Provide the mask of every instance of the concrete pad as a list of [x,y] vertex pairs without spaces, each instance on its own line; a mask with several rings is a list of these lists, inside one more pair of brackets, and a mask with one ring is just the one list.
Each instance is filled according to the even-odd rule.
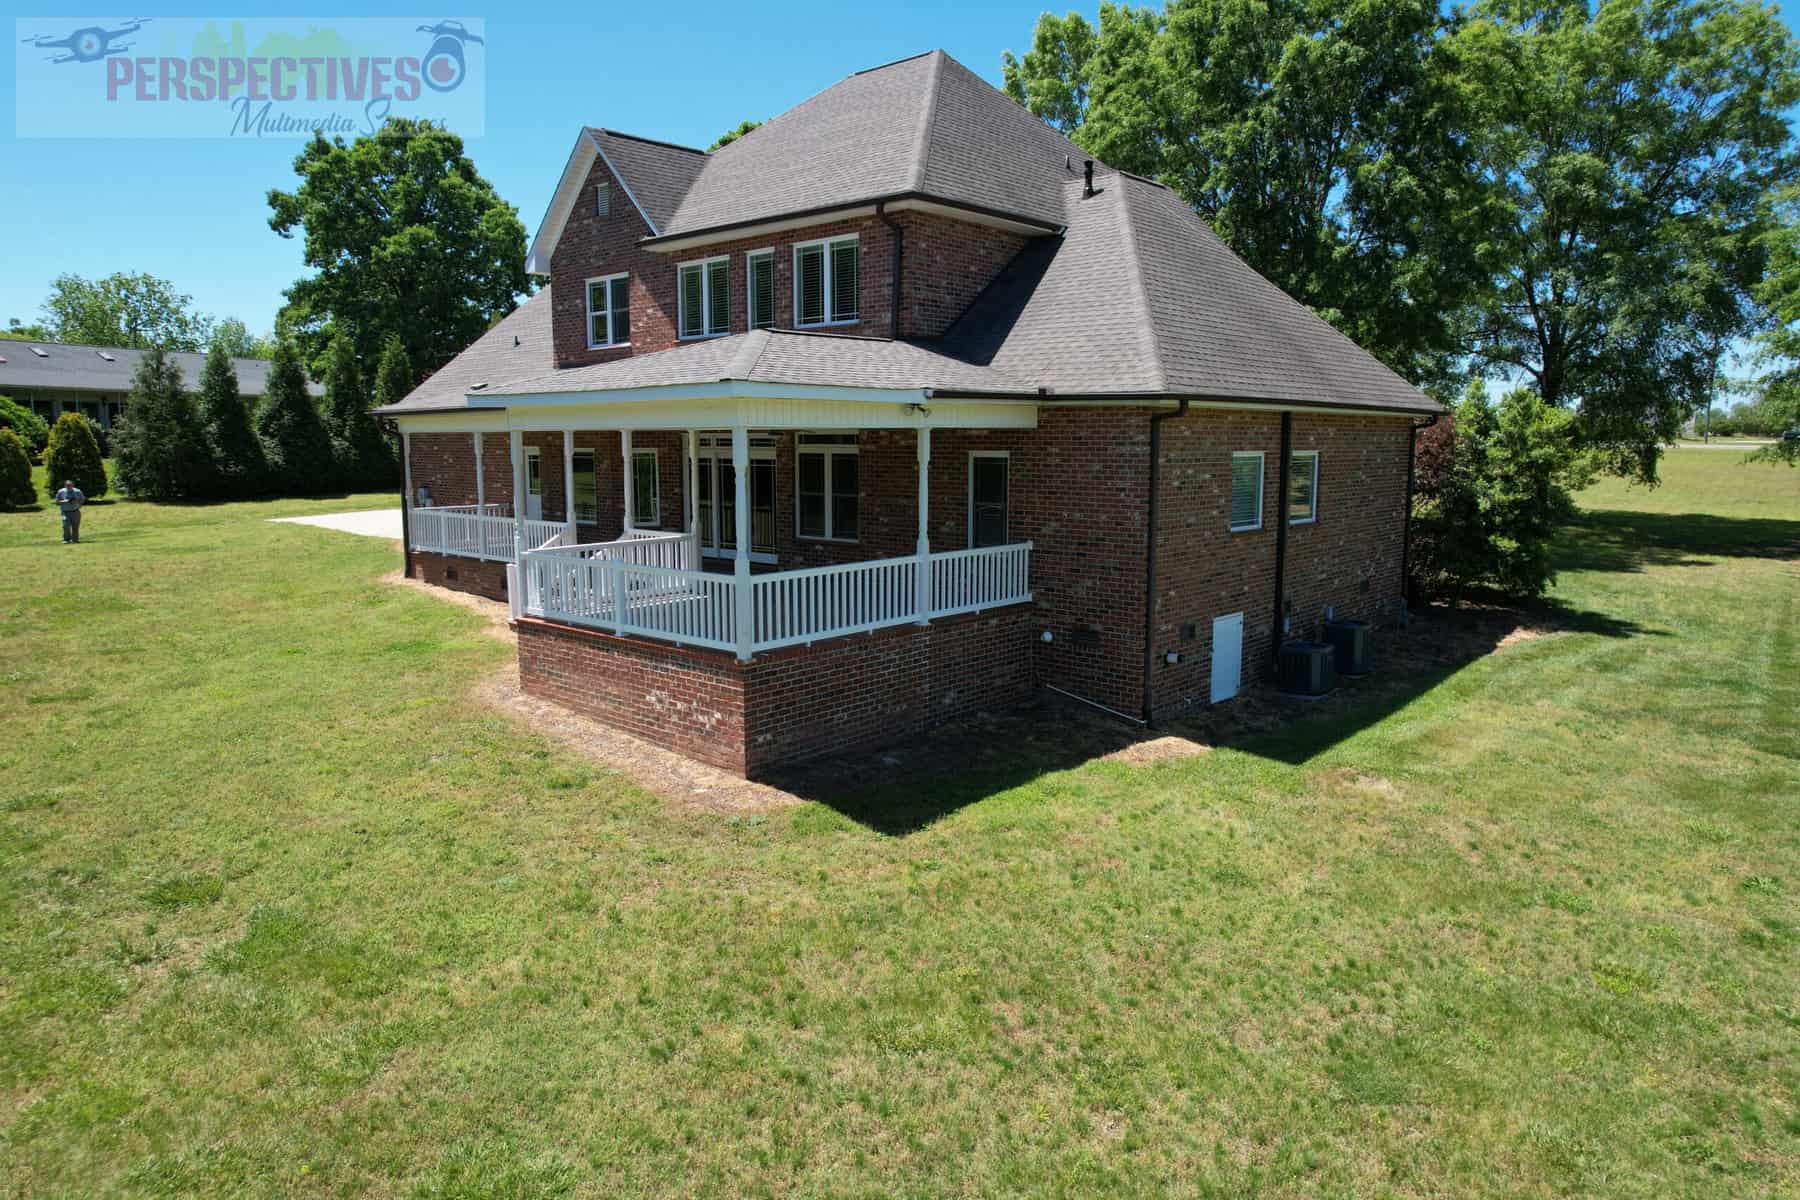
[[389,509],[371,510],[304,517],[276,518],[270,520],[274,523],[290,523],[314,526],[353,534],[399,540],[402,536],[402,515],[399,507]]

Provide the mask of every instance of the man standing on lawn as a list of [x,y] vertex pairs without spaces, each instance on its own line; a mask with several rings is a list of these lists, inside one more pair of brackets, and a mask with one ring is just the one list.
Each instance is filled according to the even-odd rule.
[[63,486],[56,493],[54,499],[62,514],[63,524],[63,543],[79,543],[81,509],[85,501],[85,495],[73,484],[72,480],[65,479]]

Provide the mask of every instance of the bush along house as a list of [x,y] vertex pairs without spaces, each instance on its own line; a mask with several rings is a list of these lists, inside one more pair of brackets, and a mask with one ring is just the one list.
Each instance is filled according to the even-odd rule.
[[509,600],[516,622],[523,689],[699,759],[750,776],[786,761],[868,745],[1021,700],[1042,686],[1146,722],[1226,698],[1270,668],[1280,639],[1314,634],[1327,614],[1381,620],[1401,603],[1412,430],[1439,407],[1240,261],[1178,197],[1156,183],[1107,168],[940,51],[857,73],[711,154],[600,128],[582,129],[530,252],[530,269],[551,283],[384,415],[395,420],[405,442],[408,572],[436,584]]

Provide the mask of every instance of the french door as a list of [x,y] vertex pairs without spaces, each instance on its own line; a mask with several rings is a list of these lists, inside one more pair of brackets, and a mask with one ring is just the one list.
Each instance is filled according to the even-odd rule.
[[[699,438],[697,510],[702,553],[714,557],[736,557],[736,477],[730,434]],[[752,558],[773,561],[776,551],[774,439],[751,437],[748,488]]]

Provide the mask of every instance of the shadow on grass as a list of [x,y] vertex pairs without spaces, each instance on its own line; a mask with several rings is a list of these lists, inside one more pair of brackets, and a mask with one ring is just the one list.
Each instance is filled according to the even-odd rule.
[[1284,698],[1267,682],[1253,684],[1227,705],[1205,706],[1145,730],[1046,693],[1035,702],[1005,713],[985,714],[871,752],[835,756],[783,769],[764,781],[800,798],[820,802],[880,835],[908,836],[969,805],[1053,774],[1104,759],[1141,765],[1204,754],[1214,747],[1227,747],[1292,765],[1304,764],[1350,736],[1381,721],[1474,662],[1511,643],[1567,630],[1612,638],[1662,634],[1629,621],[1546,603],[1519,608],[1479,603],[1454,609],[1432,605],[1415,616],[1410,628],[1379,631],[1375,639],[1375,672],[1362,680],[1344,680],[1333,694],[1316,702]]
[[1765,518],[1733,518],[1701,513],[1659,514],[1628,510],[1587,510],[1571,524],[1558,545],[1558,569],[1576,571],[1635,572],[1658,566],[1705,566],[1707,557],[1756,557],[1783,560],[1800,559],[1800,521]]

